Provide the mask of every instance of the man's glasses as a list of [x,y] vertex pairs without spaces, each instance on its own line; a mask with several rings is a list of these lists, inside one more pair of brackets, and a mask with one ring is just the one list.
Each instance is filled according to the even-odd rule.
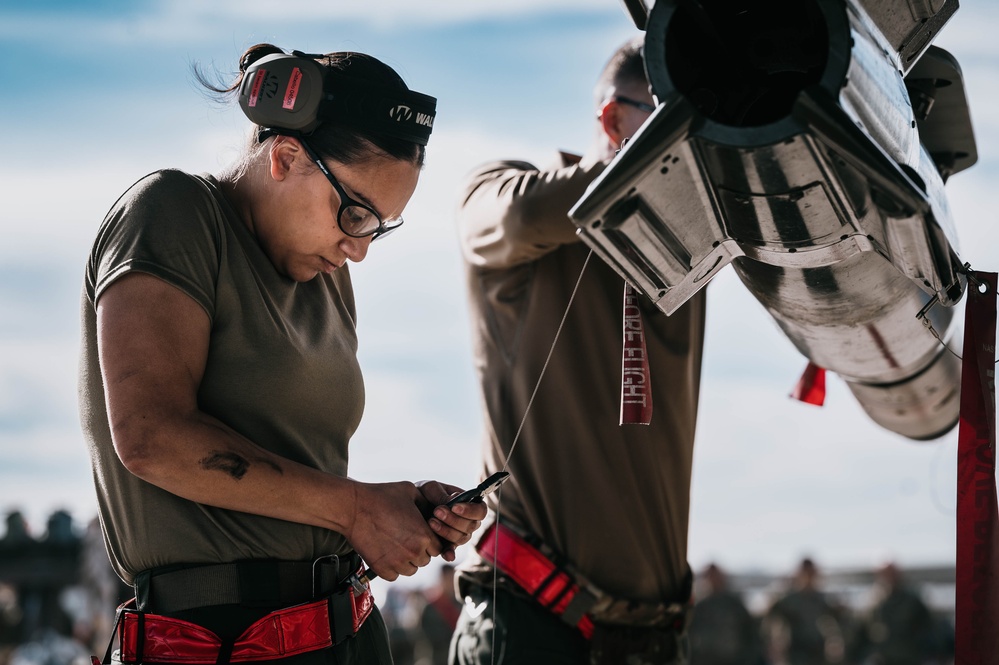
[[614,96],[613,100],[620,103],[632,106],[640,110],[651,113],[657,108],[650,104],[622,96]]
[[376,240],[401,226],[404,221],[401,216],[386,220],[382,220],[379,214],[371,207],[349,196],[321,159],[306,142],[300,139],[302,145],[309,156],[315,163],[337,192],[341,202],[337,215],[337,223],[342,232],[349,236],[357,238],[372,236],[372,241]]

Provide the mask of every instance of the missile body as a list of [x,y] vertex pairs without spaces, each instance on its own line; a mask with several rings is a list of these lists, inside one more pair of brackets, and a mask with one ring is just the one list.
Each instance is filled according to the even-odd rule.
[[645,59],[657,109],[570,213],[585,243],[669,315],[730,262],[749,291],[760,301],[798,350],[813,363],[840,374],[874,422],[912,439],[933,439],[949,431],[958,420],[960,369],[958,358],[943,346],[958,344],[952,309],[966,288],[944,185],[946,177],[975,163],[976,153],[959,65],[947,52],[931,47],[919,27],[905,32],[890,12],[875,19],[857,0],[769,0],[765,2],[658,0],[645,21]]

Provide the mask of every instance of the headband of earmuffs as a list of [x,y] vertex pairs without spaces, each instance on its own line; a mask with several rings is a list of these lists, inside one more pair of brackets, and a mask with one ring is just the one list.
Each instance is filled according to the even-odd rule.
[[376,85],[329,70],[307,54],[294,52],[290,54],[274,54],[263,57],[247,67],[239,92],[239,103],[246,116],[254,123],[274,133],[309,134],[325,121],[340,121],[351,126],[423,145],[427,145],[436,113],[436,98],[409,90]]

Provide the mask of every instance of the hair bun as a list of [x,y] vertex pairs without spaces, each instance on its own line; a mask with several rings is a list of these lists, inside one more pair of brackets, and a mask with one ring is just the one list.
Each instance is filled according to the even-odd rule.
[[247,49],[240,60],[239,69],[241,73],[245,72],[249,66],[258,60],[266,56],[274,54],[285,54],[284,50],[278,47],[268,43],[261,43]]

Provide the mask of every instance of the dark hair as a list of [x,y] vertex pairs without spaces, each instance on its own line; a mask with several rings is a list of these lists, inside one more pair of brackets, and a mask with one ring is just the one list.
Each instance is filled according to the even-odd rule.
[[[409,161],[421,167],[425,158],[424,146],[402,139],[388,136],[341,121],[326,121],[308,136],[309,145],[322,156],[341,163],[349,163],[363,159],[371,154],[373,150],[392,158]],[[316,56],[316,60],[330,70],[351,78],[382,87],[409,90],[405,83],[395,70],[374,57],[358,52],[343,51]],[[199,83],[210,91],[226,98],[234,97],[239,91],[246,69],[259,59],[272,54],[282,54],[286,52],[275,45],[263,43],[250,47],[240,59],[238,76],[235,81],[225,87],[210,82],[198,66],[194,66],[194,74]]]
[[598,103],[602,102],[607,90],[612,87],[621,87],[628,84],[647,84],[647,76],[644,63],[643,50],[644,39],[640,36],[630,39],[617,49],[607,62],[598,79],[595,91]]

